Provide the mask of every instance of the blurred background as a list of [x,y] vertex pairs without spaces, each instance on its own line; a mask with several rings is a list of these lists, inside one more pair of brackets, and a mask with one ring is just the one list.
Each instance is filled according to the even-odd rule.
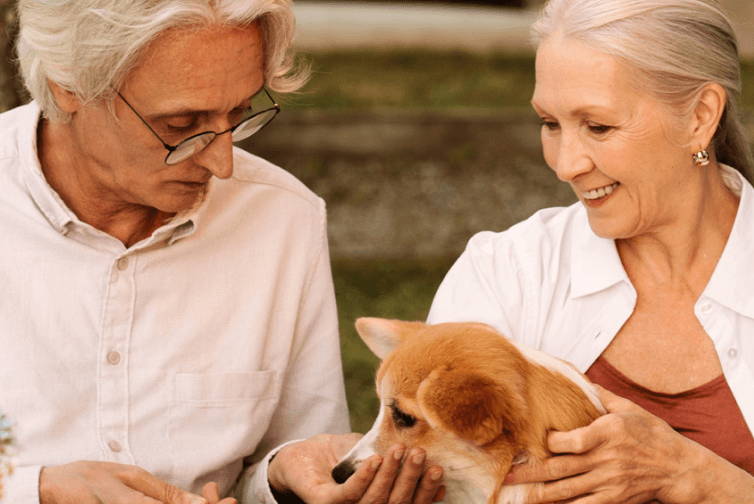
[[[272,125],[240,146],[290,171],[327,202],[332,263],[341,328],[344,368],[353,429],[364,433],[371,426],[378,406],[373,383],[377,362],[353,330],[353,320],[364,315],[422,321],[426,316],[436,288],[473,233],[483,230],[503,230],[543,207],[572,204],[576,200],[568,186],[559,182],[542,160],[539,137],[539,120],[528,104],[534,87],[534,55],[527,39],[541,0],[504,0],[354,3],[312,0],[293,2],[298,24],[295,46],[313,70],[312,80],[299,94],[278,97],[283,110]],[[12,0],[0,0],[0,112],[26,102],[13,62],[12,45],[16,24]],[[741,43],[744,77],[743,107],[748,112],[754,105],[754,3],[750,0],[721,0],[734,19]]]

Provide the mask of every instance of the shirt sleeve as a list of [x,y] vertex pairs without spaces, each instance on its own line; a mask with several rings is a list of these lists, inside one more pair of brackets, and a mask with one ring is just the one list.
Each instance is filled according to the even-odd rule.
[[335,297],[326,236],[326,225],[323,217],[322,238],[310,280],[301,301],[293,348],[280,402],[266,434],[254,454],[248,460],[254,464],[244,471],[236,488],[235,496],[241,503],[254,504],[268,504],[276,502],[269,488],[267,470],[271,458],[286,444],[324,433],[337,434],[351,432],[343,378]]
[[4,476],[1,481],[3,488],[2,494],[4,502],[16,504],[39,504],[39,480],[42,466],[24,466],[15,468],[12,476]]
[[510,338],[521,339],[525,333],[525,322],[526,316],[524,299],[526,295],[524,273],[517,259],[511,240],[506,240],[504,235],[491,232],[482,232],[472,237],[463,253],[450,270],[441,284],[434,298],[427,321],[430,325],[446,322],[479,322],[488,324]]

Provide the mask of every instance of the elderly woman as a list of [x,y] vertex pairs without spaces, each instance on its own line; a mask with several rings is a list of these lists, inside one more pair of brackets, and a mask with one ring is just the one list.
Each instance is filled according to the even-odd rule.
[[579,503],[639,503],[656,499],[665,503],[754,502],[754,267],[751,259],[754,240],[754,197],[751,155],[735,108],[741,85],[736,39],[728,19],[714,0],[550,0],[533,29],[538,42],[533,108],[541,118],[544,158],[560,179],[570,184],[580,201],[571,207],[546,209],[501,234],[486,232],[475,235],[438,290],[428,321],[481,321],[491,324],[510,337],[570,361],[606,390],[602,396],[609,413],[582,430],[550,434],[549,446],[557,456],[538,468],[511,472],[508,483],[546,481],[541,502],[573,499]]
[[[399,471],[399,459],[376,460],[345,486],[319,477],[334,449],[346,451],[353,438],[329,435],[274,450],[275,445],[324,433],[343,433],[349,430],[341,367],[335,302],[329,263],[324,202],[282,169],[232,146],[267,125],[280,110],[267,88],[283,93],[300,87],[307,75],[293,70],[290,51],[294,22],[290,0],[21,0],[19,52],[24,80],[35,101],[0,116],[0,404],[17,422],[18,468],[7,484],[7,500],[14,504],[200,503],[233,494],[248,502],[270,502],[293,491],[309,502],[334,503],[393,499],[428,504],[441,484],[439,467],[425,478],[419,449]],[[289,459],[304,448],[313,464]]]

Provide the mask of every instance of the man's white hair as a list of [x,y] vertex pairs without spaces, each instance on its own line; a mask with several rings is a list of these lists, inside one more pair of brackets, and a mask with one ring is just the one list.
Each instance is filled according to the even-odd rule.
[[740,118],[738,102],[741,91],[741,74],[737,40],[729,19],[716,0],[550,0],[544,7],[531,31],[536,44],[557,36],[579,41],[592,49],[618,58],[629,68],[637,86],[667,106],[678,124],[684,124],[693,114],[704,87],[710,83],[719,83],[727,92],[727,102],[724,114],[713,140],[713,147],[718,161],[728,164],[740,171],[750,181],[754,180],[754,165],[750,147]]
[[20,23],[18,52],[23,80],[32,97],[38,101],[45,116],[52,121],[67,122],[71,116],[60,109],[48,84],[48,80],[71,92],[85,103],[110,100],[151,42],[168,29],[180,27],[203,27],[219,25],[241,27],[256,23],[260,28],[264,45],[264,82],[272,89],[279,92],[295,91],[306,82],[309,74],[307,67],[296,67],[290,47],[294,33],[295,22],[291,0],[20,0],[18,6]]

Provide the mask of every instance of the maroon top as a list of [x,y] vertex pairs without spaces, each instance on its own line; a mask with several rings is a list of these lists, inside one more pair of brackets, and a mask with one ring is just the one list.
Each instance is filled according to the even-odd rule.
[[748,428],[732,393],[723,375],[701,386],[679,394],[669,394],[654,392],[635,383],[621,373],[605,359],[601,355],[585,374],[591,381],[620,396],[630,400],[651,413],[667,422],[676,431],[706,447],[728,461],[754,475],[754,438]]

